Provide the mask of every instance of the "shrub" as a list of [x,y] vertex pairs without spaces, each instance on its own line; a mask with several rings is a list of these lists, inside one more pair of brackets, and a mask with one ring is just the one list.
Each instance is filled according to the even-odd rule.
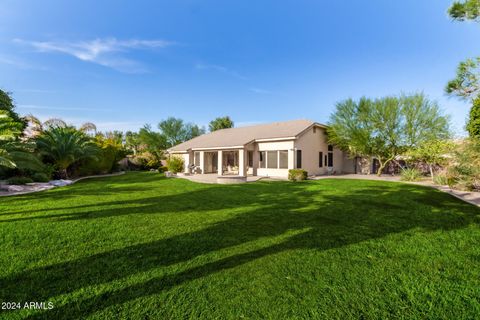
[[50,179],[48,175],[42,172],[36,172],[38,173],[34,173],[32,176],[33,181],[38,182],[48,182]]
[[7,180],[9,185],[24,185],[28,183],[32,183],[34,181],[30,178],[26,177],[12,177]]
[[168,171],[168,167],[166,166],[161,166],[158,168],[158,172],[160,173],[163,173],[167,171]]
[[444,174],[438,174],[440,175],[435,175],[433,178],[433,182],[438,185],[449,185],[449,178]]
[[291,181],[299,181],[306,180],[308,175],[306,170],[301,169],[290,169],[288,172],[288,179]]
[[421,172],[419,170],[410,168],[406,168],[408,169],[404,169],[401,174],[401,180],[404,181],[419,181],[422,176]]
[[172,172],[173,173],[177,173],[183,171],[184,163],[184,162],[183,158],[176,156],[172,156],[168,159],[167,160],[167,165],[168,171]]

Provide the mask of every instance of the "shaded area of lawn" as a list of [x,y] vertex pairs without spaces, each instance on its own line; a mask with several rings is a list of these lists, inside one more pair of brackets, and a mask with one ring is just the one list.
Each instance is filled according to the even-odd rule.
[[[0,301],[56,301],[56,307],[48,311],[8,313],[12,316],[51,319],[56,318],[107,317],[113,313],[135,318],[149,316],[174,317],[180,315],[206,317],[275,317],[288,315],[292,317],[323,316],[377,317],[406,315],[425,316],[446,315],[462,310],[464,316],[473,315],[479,308],[477,281],[457,268],[457,263],[473,267],[479,250],[473,249],[468,260],[461,251],[456,258],[464,260],[444,266],[446,278],[441,278],[442,270],[427,270],[427,279],[439,281],[438,290],[462,284],[464,298],[459,300],[430,293],[426,301],[409,298],[408,293],[423,268],[411,268],[411,257],[394,256],[396,244],[407,252],[410,238],[418,237],[419,252],[415,259],[442,259],[441,238],[451,234],[460,243],[452,243],[446,254],[479,244],[478,209],[432,189],[395,183],[351,180],[324,180],[301,183],[276,182],[226,186],[197,184],[182,180],[165,179],[157,175],[143,173],[83,182],[68,188],[13,198],[1,203],[0,225],[5,241],[2,250],[4,255],[36,233],[51,235],[47,258],[38,253],[40,261],[33,261],[1,277]],[[412,283],[405,284],[404,295],[395,296],[398,301],[379,301],[349,303],[344,295],[337,309],[315,296],[320,292],[333,296],[341,293],[340,281],[326,286],[325,281],[342,277],[341,273],[351,269],[358,273],[352,260],[360,260],[358,268],[364,268],[371,263],[369,256],[386,255],[387,264],[378,259],[375,266],[381,273],[370,277],[395,278],[394,270],[399,266]],[[277,290],[300,291],[302,296],[294,294],[285,300],[292,305],[283,311],[273,310],[269,299],[259,294],[257,299],[264,303],[252,304],[249,298],[257,292],[250,286],[245,271],[260,275],[252,280],[266,286],[259,291],[283,295]],[[237,288],[233,294],[245,303],[235,311],[220,296],[233,288]],[[104,228],[114,230],[93,240],[88,239],[80,228]],[[301,283],[285,283],[282,274],[291,264],[300,266],[291,276],[302,279]],[[365,292],[365,298],[381,296],[381,283]],[[105,245],[90,249],[77,243],[99,240],[105,241]],[[340,262],[348,266],[333,268],[340,274],[327,274],[320,268],[325,268]],[[69,252],[66,260],[54,251],[62,252],[67,247]],[[132,313],[132,304],[145,306]],[[359,284],[369,281],[375,283],[375,279],[357,279]],[[110,235],[116,245],[109,249]],[[188,302],[179,303],[184,295],[189,297]],[[15,237],[6,237],[7,232],[15,232]],[[6,264],[23,262],[2,260]],[[312,301],[302,307],[301,301]],[[402,310],[402,301],[408,308]],[[369,305],[379,310],[370,310]]]

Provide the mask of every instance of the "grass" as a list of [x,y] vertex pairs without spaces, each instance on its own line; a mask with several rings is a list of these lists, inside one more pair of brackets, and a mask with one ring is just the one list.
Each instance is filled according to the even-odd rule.
[[0,301],[24,302],[35,301],[53,302],[52,310],[0,310],[0,317],[11,319],[148,319],[219,318],[223,319],[258,318],[383,319],[390,318],[473,319],[480,315],[480,209],[431,188],[390,182],[330,179],[297,183],[283,182],[262,182],[228,186],[199,184],[180,179],[167,179],[155,173],[130,173],[122,176],[83,181],[71,186],[33,194],[0,199]]

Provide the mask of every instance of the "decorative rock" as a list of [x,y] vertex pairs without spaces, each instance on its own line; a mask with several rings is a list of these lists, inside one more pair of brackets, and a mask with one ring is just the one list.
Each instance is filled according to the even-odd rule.
[[69,185],[73,183],[73,181],[71,180],[66,180],[60,179],[62,180],[53,180],[48,183],[54,186],[60,187]]
[[24,190],[24,187],[17,185],[10,185],[12,186],[8,186],[8,192],[19,192]]

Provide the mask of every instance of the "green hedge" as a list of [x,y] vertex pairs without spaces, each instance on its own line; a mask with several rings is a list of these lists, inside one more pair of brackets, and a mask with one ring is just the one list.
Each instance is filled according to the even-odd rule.
[[30,178],[26,177],[12,177],[7,180],[9,185],[24,185],[28,183],[32,183],[34,181]]
[[288,173],[288,179],[291,181],[299,181],[306,180],[308,176],[308,172],[302,169],[290,169]]

